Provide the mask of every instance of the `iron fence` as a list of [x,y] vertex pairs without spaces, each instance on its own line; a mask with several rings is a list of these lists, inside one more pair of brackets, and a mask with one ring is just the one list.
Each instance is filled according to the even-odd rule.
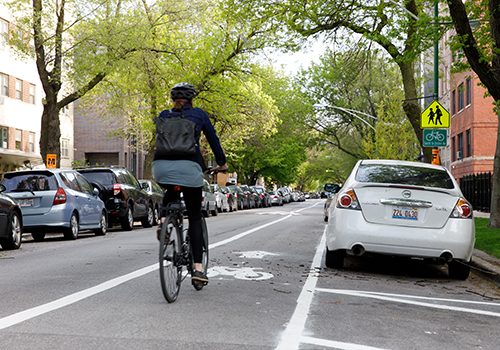
[[473,174],[463,176],[460,180],[460,186],[461,190],[465,197],[471,204],[475,211],[476,210],[486,212],[490,212],[491,196],[492,176],[492,172]]

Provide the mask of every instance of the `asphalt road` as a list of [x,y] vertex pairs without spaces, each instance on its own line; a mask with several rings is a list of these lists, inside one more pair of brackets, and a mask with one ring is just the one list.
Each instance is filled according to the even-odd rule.
[[323,199],[277,207],[225,213],[207,219],[210,239],[210,284],[201,291],[196,291],[187,280],[183,283],[178,300],[169,305],[163,297],[157,272],[158,250],[155,228],[144,229],[139,225],[128,233],[115,228],[102,237],[82,233],[77,241],[65,241],[62,236],[50,235],[44,243],[34,243],[27,234],[20,251],[0,251],[0,349],[271,349],[289,350],[298,349],[498,349],[500,336],[500,290],[473,275],[466,281],[449,280],[444,267],[425,264],[421,261],[386,258],[349,259],[343,270],[325,269],[324,264],[324,224],[322,215]]

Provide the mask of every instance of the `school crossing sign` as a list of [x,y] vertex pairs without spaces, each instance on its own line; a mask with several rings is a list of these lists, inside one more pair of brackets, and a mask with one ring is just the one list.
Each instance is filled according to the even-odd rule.
[[421,115],[421,121],[420,125],[422,129],[443,129],[450,128],[450,113],[435,99],[424,111]]

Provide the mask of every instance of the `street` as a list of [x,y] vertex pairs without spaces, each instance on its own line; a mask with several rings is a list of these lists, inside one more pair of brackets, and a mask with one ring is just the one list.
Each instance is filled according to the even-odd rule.
[[314,199],[278,207],[238,211],[207,218],[210,244],[209,285],[199,292],[191,286],[189,278],[183,282],[177,302],[168,304],[162,295],[158,271],[158,243],[156,239],[156,227],[145,229],[137,223],[132,231],[121,231],[117,226],[101,237],[82,233],[77,241],[65,241],[61,235],[47,235],[45,242],[37,243],[26,233],[21,250],[0,252],[0,268],[2,279],[0,287],[0,347],[4,349],[276,349],[371,349],[498,349],[500,336],[500,290],[472,275],[467,281],[450,280],[443,266],[429,265],[419,260],[405,260],[386,257],[347,259],[343,270],[327,269],[324,264],[324,241],[323,200]]

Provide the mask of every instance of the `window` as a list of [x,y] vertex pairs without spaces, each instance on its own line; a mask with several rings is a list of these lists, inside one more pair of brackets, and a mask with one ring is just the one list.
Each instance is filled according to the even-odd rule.
[[9,79],[8,75],[4,74],[0,74],[0,85],[1,83],[0,90],[0,95],[8,96],[9,94]]
[[457,135],[458,150],[457,151],[457,159],[461,159],[464,158],[463,150],[464,146],[463,141],[463,133],[461,133]]
[[69,112],[69,107],[70,106],[66,105],[61,108],[61,112],[64,114],[69,114],[70,110]]
[[8,36],[8,29],[9,25],[8,22],[2,19],[0,19],[0,48],[6,46],[8,39],[7,34]]
[[29,100],[31,104],[35,104],[36,96],[36,86],[32,84],[30,84],[29,93]]
[[0,147],[3,148],[7,149],[8,147],[8,129],[5,127],[0,127]]
[[18,129],[16,129],[15,134],[15,148],[19,150],[21,150],[22,140],[22,131]]
[[455,115],[456,113],[456,90],[453,90],[452,93],[452,102],[451,100],[452,108],[452,115]]
[[459,85],[458,92],[458,111],[460,111],[464,109],[464,85],[463,83]]
[[470,129],[466,131],[466,143],[467,157],[471,157],[472,156],[471,139],[471,131]]
[[451,141],[452,151],[452,161],[455,161],[456,159],[456,150],[455,137],[452,137]]
[[68,145],[68,140],[66,139],[62,139],[61,142],[61,157],[67,157],[69,156]]
[[471,78],[467,78],[466,83],[466,104],[468,107],[471,103],[471,99],[472,93],[471,88],[472,90],[471,82]]
[[22,80],[16,79],[15,88],[16,86],[16,93],[15,98],[19,100],[22,100],[22,87],[23,83]]
[[29,152],[34,153],[35,151],[35,133],[31,132],[29,134]]

